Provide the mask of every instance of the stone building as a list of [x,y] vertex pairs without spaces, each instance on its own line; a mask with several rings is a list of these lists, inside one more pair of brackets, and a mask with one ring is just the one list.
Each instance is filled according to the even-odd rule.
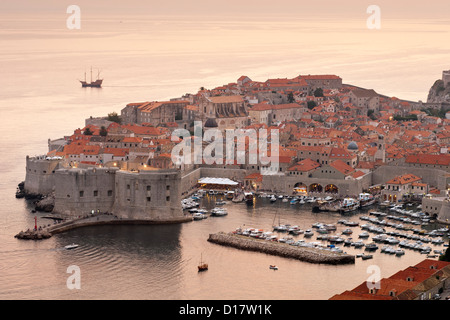
[[360,115],[367,115],[368,111],[372,110],[377,113],[379,112],[380,108],[380,99],[378,94],[373,90],[361,89],[358,88],[351,90],[349,94],[350,100],[349,102],[359,108],[358,113]]
[[129,103],[126,107],[121,110],[121,118],[123,124],[149,124],[155,126],[166,123],[173,122],[190,124],[193,120],[193,116],[188,107],[191,103],[186,100],[176,100],[172,101],[163,101],[161,102],[157,101],[138,103]]
[[197,120],[201,119],[203,126],[208,119],[213,119],[217,125],[219,130],[242,128],[249,124],[247,105],[243,97],[239,95],[225,96],[215,96],[209,97],[203,94],[199,100],[198,116]]

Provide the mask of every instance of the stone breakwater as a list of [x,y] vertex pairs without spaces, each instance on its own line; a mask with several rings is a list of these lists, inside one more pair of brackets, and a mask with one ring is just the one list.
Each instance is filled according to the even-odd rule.
[[338,265],[345,264],[351,264],[355,263],[355,257],[351,255],[313,248],[306,247],[292,246],[287,244],[263,240],[255,239],[233,234],[219,233],[209,235],[208,241],[213,243],[245,250],[259,252],[267,254],[296,259],[310,263]]
[[60,223],[42,228],[41,227],[37,230],[31,229],[33,230],[22,231],[15,235],[15,238],[26,240],[40,240],[47,239],[56,234],[83,227],[107,225],[149,225],[174,224],[193,221],[191,216],[180,218],[175,218],[163,220],[159,220],[141,219],[142,220],[134,219],[122,219],[110,214],[100,214],[98,215],[90,215],[77,219],[73,219],[61,222]]

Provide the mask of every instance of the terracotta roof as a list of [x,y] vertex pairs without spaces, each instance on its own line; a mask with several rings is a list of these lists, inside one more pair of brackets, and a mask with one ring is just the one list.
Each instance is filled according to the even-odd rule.
[[330,162],[330,166],[342,173],[346,175],[347,175],[355,171],[354,169],[341,160],[336,160],[331,163]]
[[313,170],[320,166],[320,164],[315,161],[308,158],[301,161],[297,162],[298,163],[288,169],[290,171],[296,171],[305,172]]
[[259,173],[255,173],[248,175],[243,179],[254,180],[258,182],[261,182],[263,180],[263,176]]
[[235,103],[244,102],[243,97],[239,95],[235,95],[231,96],[217,96],[206,98],[213,103]]
[[393,179],[392,179],[385,183],[390,184],[397,184],[401,185],[419,181],[423,179],[419,177],[412,174],[403,174],[405,175],[398,176]]
[[449,166],[450,164],[450,155],[446,154],[432,155],[434,154],[418,154],[414,155],[410,155],[406,158],[405,162],[407,163],[414,164],[421,164],[438,165]]

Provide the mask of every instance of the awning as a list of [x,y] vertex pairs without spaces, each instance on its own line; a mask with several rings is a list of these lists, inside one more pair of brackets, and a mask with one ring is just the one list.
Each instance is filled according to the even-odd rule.
[[223,185],[238,185],[239,183],[227,178],[212,178],[208,177],[206,178],[202,178],[198,180],[198,183],[203,184]]

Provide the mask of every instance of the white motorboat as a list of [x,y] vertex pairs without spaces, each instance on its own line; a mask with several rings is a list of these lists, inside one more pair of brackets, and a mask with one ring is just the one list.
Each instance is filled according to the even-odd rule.
[[77,244],[73,244],[75,243],[68,245],[65,246],[65,249],[70,250],[70,249],[74,249],[80,246]]
[[207,217],[207,215],[203,213],[197,212],[193,214],[193,219],[197,221],[200,220],[206,219]]

